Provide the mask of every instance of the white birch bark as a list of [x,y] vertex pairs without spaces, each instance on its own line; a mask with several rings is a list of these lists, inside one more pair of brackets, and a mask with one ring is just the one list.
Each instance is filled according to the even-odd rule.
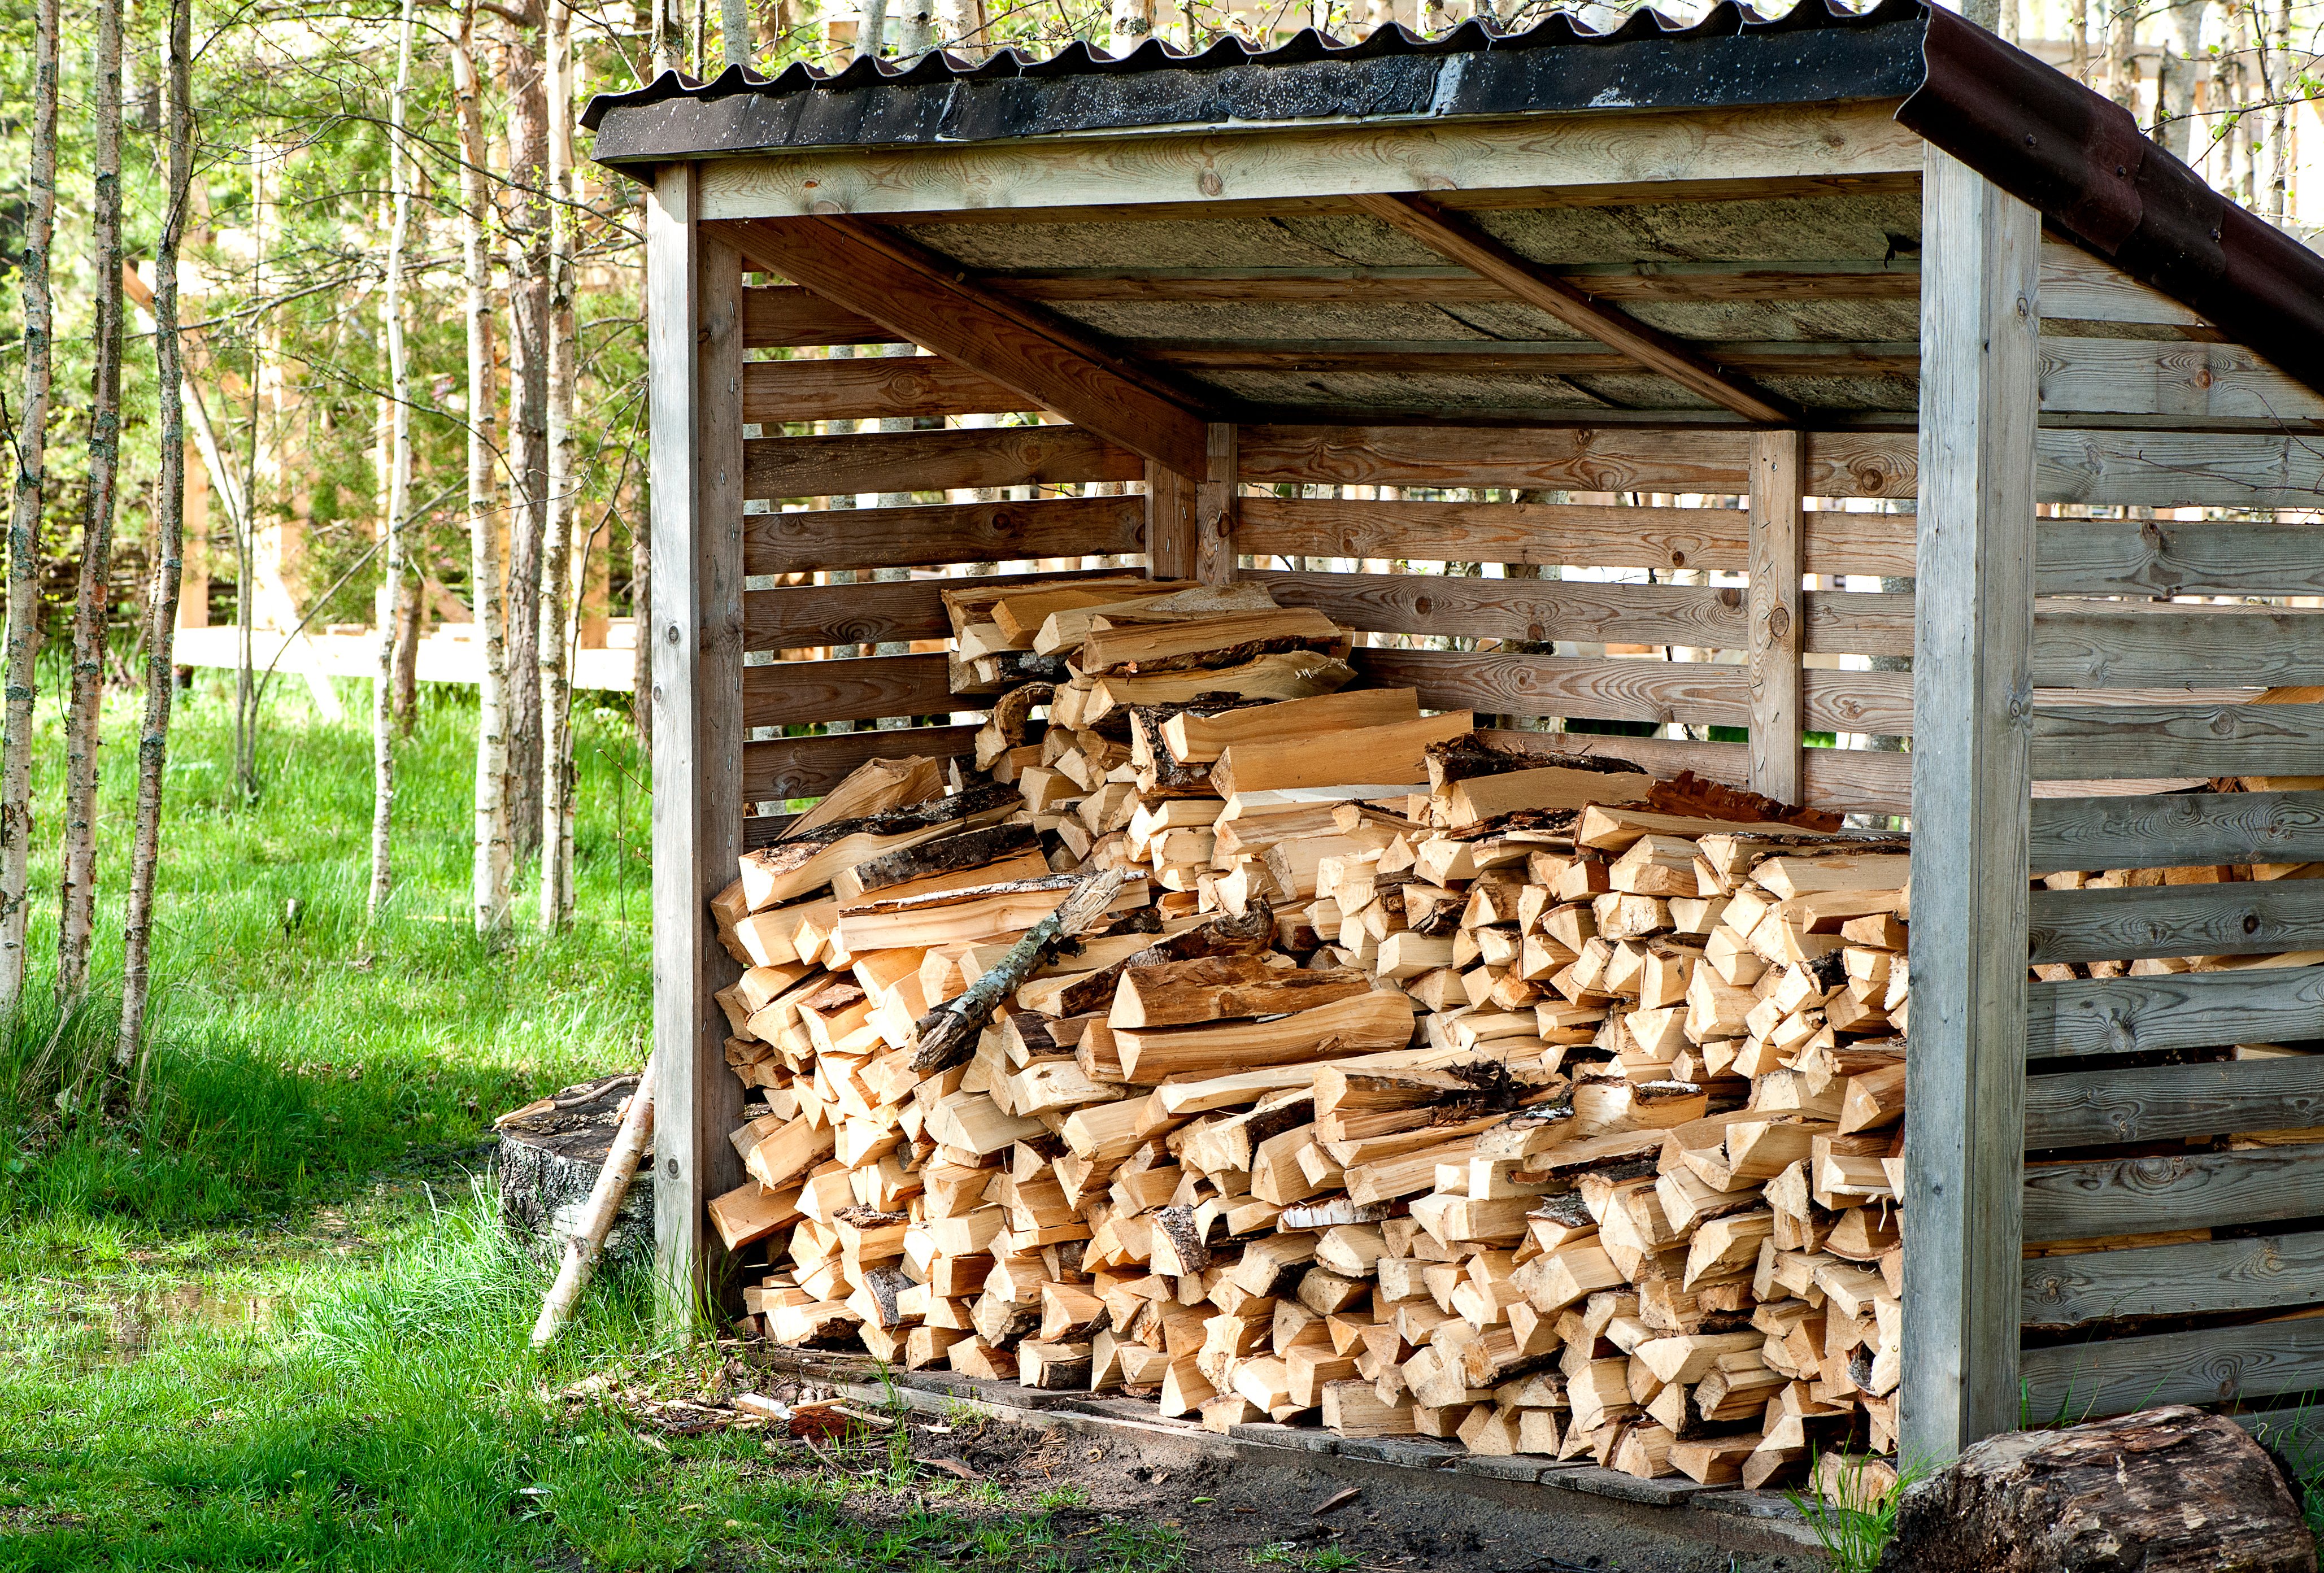
[[39,645],[39,533],[45,491],[46,443],[52,370],[52,315],[50,256],[54,227],[59,75],[60,0],[34,0],[35,37],[24,243],[19,278],[23,302],[24,368],[22,401],[17,413],[15,465],[8,541],[7,616],[5,657],[5,742],[0,742],[0,1020],[21,1009],[25,976],[31,823],[31,763]]
[[373,712],[374,794],[367,913],[375,917],[392,889],[396,656],[406,588],[406,524],[412,464],[408,354],[405,336],[405,270],[410,225],[410,169],[405,142],[414,17],[413,0],[403,0],[398,34],[397,70],[391,97],[389,165],[392,209],[382,304],[390,384],[386,501],[382,526],[384,566],[375,619],[378,644]]
[[568,628],[574,584],[573,552],[576,474],[573,425],[577,348],[574,301],[573,152],[570,97],[572,62],[570,8],[557,0],[548,0],[545,73],[548,131],[549,229],[547,339],[547,506],[542,554],[537,657],[541,719],[541,876],[538,919],[543,932],[555,932],[569,921],[572,910],[573,781]]

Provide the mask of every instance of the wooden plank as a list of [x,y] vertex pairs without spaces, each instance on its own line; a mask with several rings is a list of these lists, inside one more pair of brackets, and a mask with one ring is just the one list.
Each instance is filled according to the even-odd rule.
[[1532,262],[1469,220],[1449,211],[1429,198],[1407,192],[1360,196],[1357,202],[1370,216],[1436,253],[1503,286],[1517,299],[1621,354],[1637,365],[1665,377],[1694,395],[1754,422],[1781,422],[1797,418],[1791,402],[1767,392],[1746,376],[1720,366],[1686,344],[1592,297],[1585,290]]
[[2236,1042],[2280,1042],[2324,1037],[2324,967],[2284,967],[2029,984],[2026,1053],[2031,1058],[2145,1053],[2224,1045]]
[[2324,1231],[2098,1251],[2031,1259],[2023,1264],[2022,1295],[2025,1324],[2061,1327],[2121,1318],[2192,1315],[2273,1309],[2324,1301]]
[[796,285],[748,288],[743,292],[745,348],[793,347],[895,342],[891,333],[868,318],[840,308]]
[[2031,1150],[2200,1137],[2246,1131],[2298,1130],[2324,1124],[2324,1056],[2289,1056],[2197,1064],[2069,1072],[2030,1077],[2027,1083],[2025,1145]]
[[742,754],[742,796],[745,802],[759,803],[821,796],[869,759],[918,755],[942,759],[972,753],[978,726],[959,725],[882,731],[866,730],[845,733],[788,738],[748,743]]
[[1668,777],[1688,770],[1706,778],[1740,786],[1748,771],[1748,752],[1741,744],[1570,732],[1554,734],[1494,730],[1487,734],[1508,744],[1544,751],[1627,759],[1656,775]]
[[2324,1380],[2324,1320],[2294,1320],[2026,1349],[2022,1357],[2027,1412],[2031,1423],[2079,1423],[2081,1420],[2172,1403],[2213,1403],[2308,1391]]
[[1212,133],[1067,138],[901,149],[821,149],[713,161],[704,165],[704,216],[715,219],[873,214],[1000,213],[1011,218],[1056,217],[1049,209],[1287,199],[1304,201],[1367,193],[1644,184],[1648,191],[1683,182],[1908,175],[1918,168],[1921,142],[1888,118],[1892,104],[1775,106],[1674,115],[1609,112],[1502,121],[1457,119]]
[[1027,400],[957,363],[938,356],[915,355],[747,363],[743,368],[742,416],[750,423],[1017,412],[1029,408]]
[[1346,626],[1367,631],[1544,640],[1672,644],[1735,649],[1744,647],[1746,633],[1740,591],[1703,586],[1635,585],[1580,582],[1482,579],[1452,575],[1288,573],[1252,570],[1240,574],[1241,581],[1264,584],[1282,605],[1315,606]]
[[816,216],[786,222],[761,221],[735,226],[731,238],[747,253],[825,297],[1000,383],[1024,399],[1148,458],[1185,471],[1202,463],[1204,421],[1190,393],[1170,387],[1100,345],[1076,324],[1036,307],[988,292],[963,277],[956,264],[901,236],[850,217]]
[[2188,607],[2051,602],[2037,607],[2033,681],[2039,686],[2114,688],[2209,685],[2264,686],[2324,684],[2324,611],[2256,607]]
[[715,1289],[706,1200],[741,1183],[741,1164],[726,1136],[741,1121],[742,1088],[724,1063],[724,1017],[713,996],[733,981],[738,970],[715,940],[708,901],[732,880],[741,848],[742,733],[740,711],[742,601],[740,373],[742,358],[741,260],[731,248],[697,230],[695,167],[681,163],[660,166],[646,197],[652,575],[649,627],[654,702],[652,829],[654,1053],[657,1069],[654,1190],[658,1315],[664,1328],[689,1337]]
[[[745,650],[757,651],[951,638],[952,626],[940,598],[950,579],[919,578],[908,581],[787,586],[745,593]],[[1120,576],[1120,568],[982,576],[975,582],[985,586],[1006,586],[1018,580],[1029,586],[1090,578]]]
[[2041,501],[2158,506],[2213,506],[2264,509],[2312,509],[2324,490],[2324,445],[2307,436],[2046,428],[2040,433]]
[[1019,426],[987,428],[763,438],[744,443],[745,493],[752,499],[779,500],[874,492],[927,492],[957,489],[1143,479],[1143,460],[1082,427]]
[[[1309,483],[1459,488],[1483,486],[1582,491],[1651,491],[1740,494],[1748,491],[1748,432],[1738,428],[1557,428],[1367,425],[1325,426],[1256,425],[1242,428],[1241,478],[1260,484]],[[1911,497],[1916,483],[1912,437],[1868,432],[1810,433],[1803,487],[1813,496]]]
[[2033,811],[2029,861],[2033,873],[2078,869],[2324,860],[2324,791],[2200,793],[2037,801]]
[[1811,748],[1803,750],[1807,803],[1812,806],[1852,812],[1899,814],[1911,814],[1913,756],[1905,752],[1859,749]]
[[2024,1239],[2032,1242],[2089,1238],[2197,1227],[2225,1227],[2324,1215],[2324,1144],[2033,1166],[2026,1171],[2024,1193]]
[[1750,788],[1788,805],[1803,801],[1801,732],[1803,715],[1802,663],[1805,621],[1802,582],[1804,550],[1801,484],[1805,443],[1798,430],[1752,433],[1749,493],[1750,557],[1747,629],[1749,698]]
[[2160,291],[2135,279],[2110,262],[2065,241],[2045,241],[2043,247],[2042,284],[2045,318],[2192,326],[2201,325],[2202,319],[2195,311]]
[[1200,534],[1196,511],[1195,481],[1149,461],[1146,467],[1146,536],[1150,578],[1171,580],[1192,578],[1197,557]]
[[[1387,375],[1508,373],[1548,377],[1639,373],[1646,367],[1624,352],[1588,340],[1423,340],[1137,337],[1119,341],[1123,351],[1144,363],[1211,374],[1225,372],[1341,372]],[[1757,376],[1821,377],[1913,376],[1918,372],[1918,346],[1909,342],[1803,341],[1799,340],[1691,341],[1670,339],[1665,342],[1685,360],[1715,368],[1726,381],[1738,383]]]
[[2043,595],[2324,595],[2324,535],[2315,525],[2260,523],[2235,520],[2043,520],[2037,527],[2037,585]]
[[954,700],[949,688],[947,655],[936,653],[792,661],[745,667],[742,673],[743,722],[751,728],[904,716],[946,714],[957,709],[980,709],[973,701]]
[[[1404,265],[1371,267],[1099,267],[982,274],[979,281],[995,291],[1045,302],[1333,303],[1481,303],[1514,299],[1510,290],[1462,267]],[[1554,268],[1554,273],[1606,300],[1750,301],[1794,299],[1804,293],[1826,299],[1913,299],[1918,291],[1918,258],[1882,261],[1850,260],[1775,264],[1744,262],[1597,263]]]
[[2324,704],[2072,706],[2036,711],[2034,717],[2034,769],[2044,779],[2097,779],[2135,777],[2324,774]]
[[1240,525],[1240,476],[1241,428],[1232,424],[1213,422],[1206,428],[1204,464],[1194,487],[1195,538],[1194,575],[1204,585],[1225,586],[1236,579],[1238,546],[1234,538]]
[[746,567],[752,575],[1010,561],[1144,550],[1143,500],[1137,497],[1095,497],[833,511],[810,510],[752,515],[747,518]]
[[[2258,954],[2313,947],[2324,919],[2324,881],[2301,879],[2110,889],[2031,891],[2028,958],[2034,963],[2182,956]],[[1920,982],[1916,955],[1914,987]]]
[[2045,336],[2043,341],[2042,400],[2044,411],[2176,416],[2193,421],[2225,419],[2295,421],[2324,419],[2324,396],[2292,379],[2257,353],[2240,345],[2160,340]]
[[1902,1448],[1935,1463],[1979,1438],[2017,1424],[2018,1219],[2022,1164],[2026,905],[2025,832],[2031,782],[2024,695],[2030,685],[2040,221],[2036,212],[1933,146],[1924,171],[1918,529],[1919,614],[1914,663],[1914,1040],[1906,1068],[1915,1139],[1907,1145],[1904,1204],[1913,1219],[1904,1269],[1914,1289],[1904,1303]]

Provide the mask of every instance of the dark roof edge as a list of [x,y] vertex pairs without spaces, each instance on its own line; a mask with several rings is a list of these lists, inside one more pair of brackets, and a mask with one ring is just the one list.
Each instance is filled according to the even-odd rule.
[[2193,170],[2142,133],[2130,111],[1950,11],[1932,7],[1925,40],[1926,78],[1897,111],[1897,121],[2044,214],[2050,224],[2132,276],[2180,301],[2306,386],[2324,393],[2324,257],[2213,190]]

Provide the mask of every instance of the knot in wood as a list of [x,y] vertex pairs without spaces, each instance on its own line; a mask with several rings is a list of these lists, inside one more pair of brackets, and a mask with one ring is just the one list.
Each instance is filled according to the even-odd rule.
[[1780,641],[1786,638],[1791,627],[1791,617],[1788,608],[1780,603],[1769,609],[1766,621],[1770,640]]

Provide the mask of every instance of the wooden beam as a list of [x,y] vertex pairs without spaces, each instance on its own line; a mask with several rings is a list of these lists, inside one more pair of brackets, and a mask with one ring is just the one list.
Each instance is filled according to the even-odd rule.
[[2197,1227],[2221,1228],[2324,1215],[2324,1145],[2307,1145],[2038,1165],[2026,1171],[2023,1196],[2023,1239],[2032,1243],[2089,1238]]
[[744,365],[742,408],[745,421],[753,424],[1016,412],[1026,405],[1020,395],[945,357],[914,354],[840,359],[752,362]]
[[1136,454],[1078,426],[1043,426],[769,437],[745,443],[747,495],[768,501],[870,492],[911,492],[1140,478],[1144,463]]
[[2295,966],[2039,983],[2030,985],[2026,1048],[2029,1058],[2108,1055],[2213,1046],[2236,1041],[2278,1042],[2324,1037],[2324,967]]
[[1914,1286],[1904,1311],[1903,1452],[1935,1463],[2018,1421],[2019,1219],[2024,1143],[2027,821],[2032,783],[2030,710],[2040,233],[2038,213],[1933,147],[1924,174],[1917,627],[1913,676],[1917,731],[1913,759],[1914,1051],[1907,1061],[1912,1135],[1906,1145],[1907,1276]]
[[2026,1325],[2058,1327],[2124,1318],[2196,1315],[2287,1307],[2324,1301],[2324,1231],[2087,1252],[2030,1259],[2023,1264],[2022,1293]]
[[742,776],[744,799],[752,804],[823,796],[869,759],[915,756],[947,758],[973,753],[979,725],[964,724],[779,739],[748,743],[743,750]]
[[1196,500],[1198,480],[1149,461],[1146,467],[1145,516],[1149,578],[1178,581],[1194,577],[1200,540]]
[[1751,442],[1748,638],[1748,665],[1750,706],[1751,789],[1786,804],[1803,803],[1802,727],[1803,722],[1802,657],[1805,630],[1803,576],[1804,544],[1802,486],[1804,460],[1804,439],[1795,431],[1754,432]]
[[2294,863],[2324,860],[2324,792],[2305,790],[2043,799],[2033,805],[2029,866],[2034,874],[2072,869],[2193,866],[2262,862]]
[[646,198],[653,575],[649,630],[654,704],[652,825],[654,1048],[657,1066],[654,1192],[659,1312],[664,1327],[690,1334],[716,1290],[706,1202],[742,1182],[741,1164],[727,1136],[740,1121],[741,1087],[724,1063],[725,1019],[714,997],[738,971],[715,939],[708,902],[733,879],[741,849],[742,625],[742,264],[733,249],[696,225],[696,166],[679,162],[660,167]]
[[2134,1338],[2061,1344],[2024,1353],[2027,1418],[2032,1424],[2066,1423],[2164,1404],[2223,1403],[2312,1390],[2324,1381],[2324,1320],[2292,1320]]
[[1002,297],[964,280],[958,266],[877,226],[851,218],[823,216],[780,222],[757,221],[732,226],[735,243],[752,262],[1012,390],[1032,403],[1149,458],[1191,473],[1201,465],[1204,419],[1188,399],[1090,341],[1082,330],[1039,308]]
[[2034,770],[2040,779],[2100,779],[2200,776],[2324,774],[2324,704],[2254,705],[2240,704],[2127,706],[2092,705],[2045,708],[2034,713]]
[[1234,536],[1240,521],[1240,428],[1231,424],[1213,422],[1205,428],[1205,456],[1194,492],[1197,537],[1194,575],[1204,584],[1224,586],[1236,578],[1237,551]]
[[[1240,371],[1426,374],[1513,373],[1555,377],[1636,373],[1643,363],[1665,371],[1639,355],[1597,342],[1554,340],[1189,339],[1175,338],[1123,338],[1120,347],[1143,363],[1204,373]],[[1665,347],[1737,384],[1748,376],[1826,377],[1911,376],[1918,373],[1918,346],[1908,342],[1745,341],[1692,344],[1670,338]],[[1623,316],[1614,307],[1601,306],[1600,312]],[[1731,403],[1747,419],[1759,418]]]
[[[1483,303],[1515,299],[1506,287],[1462,268],[1438,266],[1320,268],[1083,268],[983,274],[980,280],[989,289],[1022,299],[1049,302],[1334,303],[1344,302]],[[1702,301],[1794,300],[1810,293],[1819,299],[1913,299],[1918,295],[1918,259],[1772,264],[1754,262],[1636,262],[1559,267],[1554,271],[1601,300]]]
[[[861,510],[808,510],[749,516],[745,572],[757,575],[853,568],[924,566],[1139,552],[1145,543],[1142,500],[1133,496],[1053,497],[1027,501],[932,504]],[[995,433],[965,431],[790,440],[832,444],[908,440],[914,437],[987,437]],[[917,491],[929,484],[924,478],[896,489]],[[1070,431],[1074,428],[1002,428],[1027,431]]]
[[2273,1058],[2125,1069],[2068,1072],[2031,1078],[2027,1086],[2025,1144],[2032,1150],[2194,1138],[2236,1133],[2308,1129],[2324,1121],[2324,1057],[2299,1054]]
[[2028,958],[2035,963],[2148,959],[2168,956],[2256,955],[2312,948],[2324,921],[2324,883],[2306,878],[2210,884],[2032,892],[2030,903]]
[[1722,369],[1683,343],[1592,297],[1582,289],[1514,251],[1474,224],[1421,196],[1383,193],[1357,198],[1367,212],[1432,250],[1508,288],[1515,297],[1712,402],[1754,422],[1785,424],[1796,419],[1797,410],[1788,402],[1758,388],[1747,377]]

